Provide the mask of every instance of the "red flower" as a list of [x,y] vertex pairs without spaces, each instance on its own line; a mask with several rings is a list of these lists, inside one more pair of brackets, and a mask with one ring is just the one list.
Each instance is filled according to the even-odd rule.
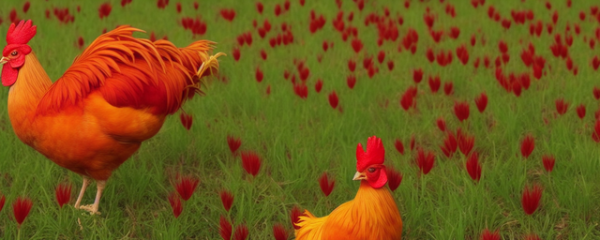
[[13,204],[13,211],[15,219],[20,227],[20,226],[28,215],[31,209],[33,204],[31,200],[28,198],[22,198],[20,197],[16,199],[16,200]]
[[1,196],[0,197],[0,212],[1,212],[4,206],[5,202],[5,196],[3,195]]
[[356,62],[352,60],[349,60],[348,63],[348,67],[351,72],[354,72],[356,67]]
[[526,214],[529,215],[533,214],[537,209],[539,206],[540,200],[542,196],[542,189],[539,185],[535,184],[531,188],[527,187],[524,189],[521,202],[522,202],[522,206]]
[[322,176],[319,179],[319,184],[322,191],[326,197],[329,196],[333,189],[335,185],[335,180],[329,178],[326,172],[324,172]]
[[456,138],[452,132],[448,131],[445,139],[444,140],[444,145],[440,147],[446,157],[450,158],[455,151],[456,153],[457,147],[457,142]]
[[186,130],[190,130],[193,123],[193,121],[192,116],[183,112],[181,112],[180,116],[180,120],[182,124]]
[[474,136],[468,136],[467,134],[463,133],[462,129],[458,128],[457,133],[458,146],[461,152],[466,156],[468,156],[474,145]]
[[250,174],[255,177],[258,173],[260,169],[261,164],[261,160],[259,156],[255,153],[251,151],[245,151],[247,152],[242,152],[242,165],[245,170],[248,174]]
[[265,50],[263,50],[265,49],[261,50],[260,54],[262,59],[265,60],[267,60],[267,54]]
[[234,9],[223,9],[221,10],[220,11],[220,15],[226,20],[230,22],[233,21],[236,15],[236,13]]
[[401,183],[403,178],[402,174],[400,173],[392,167],[390,165],[390,167],[385,168],[388,179],[388,185],[390,189],[392,192],[396,190]]
[[79,49],[83,48],[84,44],[84,40],[83,37],[79,36],[77,41],[77,45]]
[[[69,184],[60,184],[55,190],[55,195],[60,208],[62,208],[64,204],[68,203],[70,201],[71,197],[71,185]],[[1,210],[1,206],[0,208]]]
[[394,64],[393,60],[389,60],[387,63],[387,64],[389,71],[392,71],[394,68]]
[[507,42],[505,42],[502,40],[501,40],[498,45],[499,49],[501,53],[507,53],[508,49],[508,47],[506,43]]
[[404,147],[402,141],[401,141],[398,139],[396,139],[395,144],[394,144],[396,149],[400,154],[404,155]]
[[475,102],[478,109],[481,114],[486,108],[488,103],[488,98],[485,92],[484,92],[475,98]]
[[428,82],[431,92],[434,93],[438,92],[439,89],[441,84],[441,81],[439,76],[435,76],[435,77],[430,76],[428,80]]
[[352,75],[351,75],[347,77],[347,84],[350,89],[353,89],[356,83],[356,76]]
[[173,211],[173,216],[174,214],[175,218],[178,218],[182,212],[183,208],[179,196],[174,192],[169,195],[168,199]]
[[298,223],[300,215],[301,216],[303,216],[303,214],[300,209],[296,206],[294,206],[291,211],[290,218],[291,216],[291,221],[293,226],[296,230],[300,228],[297,225],[296,227],[296,223]]
[[366,57],[363,61],[363,66],[367,71],[373,64],[373,62],[372,57]]
[[438,127],[442,132],[446,131],[446,124],[445,120],[441,117],[439,117],[436,121],[436,123]]
[[469,54],[465,46],[463,44],[456,49],[456,54],[459,59],[463,65],[466,65],[468,62],[469,58]]
[[316,82],[315,86],[315,90],[318,94],[321,91],[323,84],[322,80],[320,79]]
[[451,95],[453,92],[453,83],[451,82],[448,82],[444,83],[444,91],[446,95]]
[[247,239],[249,232],[247,227],[243,224],[242,225],[238,225],[238,227],[236,227],[236,229],[234,233],[234,240],[243,240]]
[[426,152],[423,149],[419,148],[418,150],[417,157],[416,161],[418,166],[422,173],[427,174],[429,173],[433,166],[434,165],[435,157],[434,153],[430,151]]
[[223,216],[220,216],[220,220],[219,225],[220,225],[219,229],[219,233],[221,237],[225,240],[229,240],[231,239],[232,231],[232,226],[230,222]]
[[585,117],[586,113],[586,109],[584,104],[579,105],[576,109],[577,113],[577,114],[580,119],[583,119]]
[[30,2],[28,1],[27,0],[24,4],[23,8],[23,12],[26,13],[27,13],[30,7]]
[[545,168],[548,172],[552,172],[555,163],[555,159],[554,156],[550,155],[543,155],[542,158],[543,164]]
[[238,49],[237,47],[233,49],[233,56],[235,61],[239,61],[240,57],[240,52],[239,47]]
[[593,131],[592,137],[595,142],[600,142],[600,119],[597,119],[595,124],[594,133]]
[[262,14],[264,7],[262,3],[261,2],[257,2],[256,5],[257,10],[259,14]]
[[337,95],[335,91],[333,91],[329,94],[329,98],[328,96],[330,106],[335,109],[338,105],[339,100]]
[[256,75],[255,73],[256,81],[260,83],[260,81],[261,83],[264,77],[264,75],[260,68],[257,67],[256,70]]
[[241,139],[239,138],[235,138],[232,136],[228,135],[227,138],[227,142],[230,150],[233,154],[238,150],[241,145]]
[[450,37],[453,39],[457,39],[459,37],[460,33],[460,29],[457,27],[453,26],[452,28],[451,26],[450,33]]
[[17,12],[15,8],[14,8],[10,11],[9,16],[10,22],[17,24],[20,20],[17,15]]
[[469,104],[466,102],[455,102],[454,107],[454,111],[456,116],[461,122],[469,118]]
[[150,34],[149,40],[152,42],[155,42],[156,41],[156,37],[154,32],[153,30]]
[[535,142],[534,138],[530,135],[528,135],[522,140],[521,145],[521,152],[523,157],[528,158],[531,154],[533,151],[535,146]]
[[600,88],[596,87],[593,88],[593,93],[594,97],[596,100],[600,99]]
[[273,226],[273,233],[275,240],[287,240],[288,238],[288,234],[286,230],[282,224],[278,223]]
[[270,95],[271,90],[271,86],[269,85],[268,85],[266,90],[266,94],[269,95]]
[[282,10],[280,5],[278,4],[277,4],[274,9],[275,16],[279,16],[280,15]]
[[402,95],[400,103],[402,107],[405,111],[408,111],[409,108],[415,105],[414,97],[415,97],[417,93],[417,89],[414,87],[409,87],[406,92]]
[[420,83],[423,77],[423,73],[422,69],[418,68],[420,69],[417,69],[413,70],[413,81],[418,84],[419,83]]
[[187,201],[193,194],[196,188],[199,183],[199,180],[189,176],[185,176],[187,177],[179,177],[179,181],[176,185],[176,189],[179,194],[183,200]]
[[478,155],[474,150],[468,158],[466,162],[466,166],[468,173],[472,179],[478,182],[480,180],[482,168],[478,160]]
[[492,233],[487,229],[486,229],[482,232],[480,240],[499,240],[501,239],[499,233],[499,231],[497,230]]
[[426,56],[430,63],[433,63],[435,60],[435,56],[433,50],[430,48],[428,48],[426,52]]
[[223,189],[220,193],[220,195],[221,201],[226,211],[229,211],[233,203],[234,199],[234,197],[232,193],[228,191],[224,190]]
[[236,39],[239,45],[242,46],[243,46],[245,42],[245,38],[243,34],[242,34],[238,36],[237,35]]
[[385,52],[382,50],[380,50],[377,57],[379,63],[382,64],[385,58]]
[[[301,84],[294,84],[294,90],[295,94],[303,99],[306,99],[308,94],[308,87],[303,83]],[[292,82],[294,81],[293,79]]]
[[121,0],[121,6],[124,7],[128,4],[131,3],[132,0]]
[[305,82],[308,78],[308,77],[310,74],[310,70],[307,68],[302,68],[299,72],[299,74],[301,81]]
[[359,53],[363,47],[363,44],[361,40],[357,38],[353,39],[351,43],[353,50],[357,53]]
[[181,13],[182,7],[180,2],[179,1],[176,5],[176,9],[177,13]]
[[562,99],[557,99],[555,102],[556,109],[559,114],[561,115],[565,114],[568,109],[569,104],[566,102],[561,98]]
[[158,0],[157,5],[158,8],[163,9],[168,5],[169,1],[167,0]]
[[104,19],[102,18],[107,17],[110,15],[112,8],[111,4],[107,2],[107,3],[102,4],[99,9],[99,15],[100,19]]

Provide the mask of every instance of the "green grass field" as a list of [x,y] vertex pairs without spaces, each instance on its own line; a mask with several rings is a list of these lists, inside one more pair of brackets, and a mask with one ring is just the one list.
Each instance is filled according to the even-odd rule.
[[[204,95],[189,102],[182,108],[194,118],[190,132],[182,127],[177,114],[169,118],[159,133],[147,142],[111,176],[100,204],[100,216],[72,208],[81,184],[81,177],[60,167],[20,141],[12,130],[6,107],[0,107],[0,195],[6,195],[6,204],[0,214],[0,239],[16,239],[19,230],[11,209],[16,197],[25,196],[33,200],[33,209],[21,227],[21,239],[219,239],[219,218],[224,215],[235,225],[247,224],[250,239],[273,239],[272,225],[282,222],[293,239],[290,211],[296,205],[319,216],[327,215],[339,205],[354,198],[359,185],[352,177],[356,171],[356,146],[374,135],[382,138],[386,149],[386,164],[399,170],[404,175],[400,187],[393,192],[404,223],[403,239],[478,239],[483,229],[498,229],[503,239],[523,239],[526,234],[535,233],[543,239],[600,239],[600,149],[592,138],[598,102],[592,95],[592,87],[600,85],[591,63],[599,48],[591,50],[587,41],[593,38],[599,23],[589,15],[584,22],[579,19],[580,10],[590,14],[591,1],[574,1],[570,9],[563,0],[552,0],[552,10],[547,10],[543,1],[487,1],[484,7],[475,8],[466,1],[455,2],[456,18],[444,14],[445,4],[438,1],[412,1],[409,10],[400,1],[367,1],[361,13],[353,1],[343,0],[343,13],[354,12],[353,23],[366,47],[357,55],[331,24],[338,11],[334,0],[307,0],[303,7],[293,0],[289,11],[276,18],[272,11],[279,2],[263,0],[265,8],[263,15],[257,13],[254,1],[199,1],[200,9],[194,10],[192,1],[182,1],[183,11],[178,15],[174,0],[164,9],[156,8],[156,1],[135,0],[123,9],[119,1],[111,0],[112,11],[107,18],[99,19],[98,8],[102,2],[53,0],[32,2],[28,13],[22,13],[23,1],[7,0],[0,2],[0,33],[5,35],[9,26],[8,13],[16,7],[19,19],[32,19],[38,27],[38,33],[29,44],[52,79],[58,79],[81,51],[76,44],[78,36],[82,36],[86,46],[101,34],[104,27],[109,30],[122,23],[155,33],[158,39],[165,35],[176,45],[183,47],[195,40],[208,39],[218,43],[215,52],[225,52],[229,56],[220,58],[221,72],[227,82],[213,78]],[[567,23],[581,25],[581,34],[575,35],[569,53],[580,72],[575,76],[566,69],[564,60],[553,57],[549,47],[555,40],[545,29],[540,38],[529,35],[529,22],[523,25],[513,23],[509,31],[487,17],[487,9],[492,3],[504,18],[510,19],[510,10],[531,9],[544,24],[552,22],[551,15],[556,9],[560,15],[554,31],[564,34]],[[518,97],[505,91],[495,79],[494,68],[472,67],[476,58],[499,56],[498,43],[501,39],[507,42],[511,59],[503,68],[505,72],[531,72],[520,59],[521,52],[531,42],[536,48],[536,54],[546,58],[545,75],[539,80],[532,77],[531,86]],[[457,152],[449,160],[440,150],[445,134],[436,127],[436,118],[444,118],[450,130],[461,128],[475,137],[475,149],[479,154],[483,170],[479,183],[472,180],[464,167],[466,158]],[[420,37],[416,54],[397,50],[401,40],[377,46],[377,27],[362,24],[370,12],[383,13],[383,6],[388,6],[392,17],[403,16],[404,24],[399,27],[401,39],[412,26]],[[174,218],[167,196],[174,191],[176,174],[192,175],[200,179],[200,184],[178,218]],[[241,150],[255,150],[263,159],[259,174],[254,178],[244,172],[240,158],[230,152],[225,138],[229,135],[242,138]],[[470,61],[464,67],[456,57],[447,68],[427,62],[426,48],[453,50],[462,44],[468,46]],[[293,85],[282,76],[285,70],[295,73],[294,59],[303,60],[310,71],[308,97],[304,100],[294,94]],[[445,30],[457,25],[462,32],[456,40],[445,37],[438,45],[433,41],[423,20],[426,6],[439,16],[433,29]],[[429,174],[422,176],[414,163],[416,152],[408,148],[412,135],[418,146],[436,152],[435,165]],[[525,186],[537,182],[544,188],[540,206],[534,214],[526,215],[521,205],[521,195]],[[413,82],[412,69],[423,68],[424,79],[418,86],[417,107],[406,112],[400,105],[400,97]],[[278,32],[283,21],[292,26],[294,44],[270,48],[268,39]],[[207,22],[207,34],[195,37],[181,26],[180,18],[197,16]],[[454,94],[446,96],[442,88],[434,95],[428,88],[427,77],[438,74],[443,82],[454,82]],[[65,181],[73,186],[72,201],[61,209],[56,202],[54,188]],[[75,21],[64,25],[53,16],[46,20],[44,12],[55,7],[68,7]],[[234,61],[231,52],[237,46],[236,35],[252,31],[253,44],[241,46],[241,60]],[[324,197],[317,180],[325,171],[337,181],[330,197]],[[459,122],[453,111],[454,101],[468,101],[471,116],[465,122]],[[310,13],[312,9],[326,18],[326,27],[312,35],[309,30]],[[528,160],[521,157],[520,142],[527,133],[535,137],[535,148]],[[351,90],[346,83],[348,58],[357,60],[357,85]],[[221,189],[230,190],[236,196],[231,211],[226,213],[218,196]],[[255,18],[260,25],[267,18],[274,29],[262,40],[251,24]],[[370,79],[361,64],[365,56],[372,56],[380,72]],[[479,114],[473,99],[484,91],[490,99],[487,109]],[[543,154],[553,154],[557,160],[553,172],[547,173],[542,163]],[[556,115],[555,100],[563,97],[570,104],[566,115]],[[218,13],[223,8],[234,8],[237,14],[233,22],[227,22]],[[333,89],[338,95],[342,112],[329,106],[328,95]],[[83,200],[84,204],[93,203],[96,184],[91,184]],[[585,104],[588,113],[582,120],[577,117],[575,106]],[[404,156],[394,149],[394,142],[398,138],[407,147]],[[7,106],[8,88],[0,88],[0,106]],[[254,79],[256,66],[264,70],[264,80],[259,83]],[[380,65],[376,60],[379,49],[386,51],[386,61]],[[313,86],[318,79],[323,79],[323,90],[317,94]],[[335,45],[326,52],[321,48],[323,41],[331,41]],[[396,67],[390,72],[384,63],[392,59]],[[473,48],[468,41],[474,33],[479,38]],[[259,53],[263,48],[269,55],[263,62]]]

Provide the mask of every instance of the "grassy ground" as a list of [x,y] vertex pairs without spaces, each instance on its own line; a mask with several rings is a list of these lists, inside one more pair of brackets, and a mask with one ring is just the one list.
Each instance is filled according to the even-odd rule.
[[[72,207],[74,200],[61,210],[54,199],[54,188],[61,182],[73,183],[74,198],[82,182],[79,176],[59,167],[19,141],[12,131],[6,108],[0,108],[0,193],[5,194],[8,202],[0,214],[0,239],[15,239],[18,225],[13,221],[11,204],[19,195],[33,199],[33,209],[21,228],[21,238],[45,239],[218,239],[219,215],[227,216],[236,225],[245,223],[250,231],[249,239],[271,239],[273,223],[283,223],[291,232],[290,209],[295,205],[308,209],[318,216],[327,215],[337,206],[353,198],[359,183],[351,180],[356,166],[355,147],[372,135],[382,138],[387,150],[386,162],[402,172],[404,179],[394,194],[404,222],[403,239],[477,239],[483,228],[498,229],[504,239],[521,239],[525,234],[536,233],[543,239],[600,239],[600,185],[598,145],[591,138],[598,103],[591,94],[597,74],[589,64],[598,50],[590,50],[583,37],[592,38],[598,23],[589,19],[580,23],[582,34],[575,37],[570,52],[579,71],[577,77],[565,69],[564,61],[553,58],[549,48],[554,38],[545,31],[539,39],[528,34],[528,25],[514,25],[507,31],[486,16],[487,7],[474,9],[470,4],[456,5],[456,19],[444,14],[444,5],[437,1],[413,2],[408,10],[396,1],[368,1],[361,14],[352,1],[343,1],[342,10],[355,12],[354,23],[366,47],[358,57],[347,42],[343,42],[331,23],[337,13],[335,1],[306,1],[304,8],[293,0],[290,11],[277,18],[273,14],[275,2],[265,1],[264,15],[258,15],[253,1],[200,1],[200,9],[194,10],[191,1],[182,1],[183,11],[177,15],[174,0],[163,10],[157,8],[154,1],[134,1],[123,9],[117,1],[111,1],[113,8],[109,18],[98,19],[99,3],[74,3],[70,1],[33,1],[27,14],[22,13],[22,1],[0,1],[0,33],[7,33],[9,12],[15,6],[20,18],[33,19],[38,28],[37,36],[29,43],[52,79],[60,77],[80,51],[76,46],[77,37],[82,36],[87,44],[101,34],[102,29],[125,23],[155,33],[159,38],[165,35],[178,46],[185,46],[197,38],[218,41],[217,50],[230,54],[221,60],[221,70],[228,82],[214,80],[203,97],[197,97],[183,108],[195,118],[191,131],[184,130],[176,116],[168,119],[162,130],[116,171],[109,181],[100,205],[101,216],[93,216]],[[472,63],[476,57],[499,55],[497,44],[502,39],[508,43],[511,60],[504,69],[520,73],[528,70],[518,56],[530,41],[536,46],[536,53],[547,58],[546,74],[519,97],[504,91],[494,78],[494,69],[474,68]],[[374,10],[381,14],[384,5],[388,5],[394,17],[399,13],[406,20],[399,30],[402,38],[410,26],[420,33],[416,55],[397,51],[398,43],[386,43],[381,47],[397,66],[391,71],[376,62],[380,72],[370,79],[362,67],[363,54],[374,56],[378,51],[375,28],[362,25],[365,16]],[[475,149],[480,153],[483,169],[481,181],[475,185],[464,168],[464,157],[456,153],[451,160],[444,157],[439,147],[444,136],[436,127],[435,119],[443,117],[451,130],[461,127],[475,137]],[[589,1],[573,1],[572,8],[567,8],[564,1],[552,1],[553,11],[546,10],[543,1],[510,1],[494,5],[508,19],[511,9],[533,9],[537,18],[549,23],[555,8],[561,14],[556,28],[563,32],[567,23],[579,23],[578,13],[583,9],[589,14]],[[465,67],[456,58],[448,68],[426,62],[425,49],[453,49],[462,44],[468,44],[471,34],[487,39],[487,44],[469,48],[470,62]],[[202,180],[193,197],[185,203],[182,215],[174,219],[167,197],[172,190],[176,174],[191,174]],[[292,26],[295,42],[291,46],[271,48],[267,40],[261,39],[251,25],[253,20],[269,19],[276,30],[283,21]],[[392,147],[396,138],[407,145],[413,135],[419,145],[436,152],[435,166],[429,175],[420,176],[411,150],[402,155]],[[242,138],[241,150],[254,150],[263,157],[263,165],[258,176],[252,180],[244,173],[240,158],[230,154],[226,140],[228,134]],[[294,95],[291,83],[283,78],[284,69],[294,70],[294,58],[305,61],[311,72],[308,99]],[[460,38],[435,44],[427,32],[423,19],[426,6],[439,15],[435,29],[460,26]],[[405,111],[399,105],[400,96],[412,83],[412,70],[422,67],[426,79],[420,83],[417,110]],[[544,187],[540,208],[530,217],[521,208],[521,194],[525,185],[535,181]],[[177,23],[182,16],[201,16],[208,24],[206,35],[194,37]],[[434,74],[454,83],[454,95],[431,94],[425,80]],[[44,11],[53,7],[68,7],[75,18],[74,23],[60,24],[55,17],[46,21]],[[236,62],[231,56],[237,34],[253,31],[253,46],[241,46],[241,59]],[[458,122],[452,109],[455,100],[469,101],[472,114],[466,122]],[[307,28],[311,9],[326,17],[325,29],[311,35]],[[317,179],[326,170],[336,181],[335,189],[327,199],[321,192]],[[527,132],[536,138],[533,155],[526,160],[520,155],[520,141]],[[357,85],[352,90],[346,86],[347,59],[358,59]],[[221,205],[218,193],[222,189],[230,190],[235,196],[233,208],[228,214]],[[484,114],[477,113],[473,98],[484,90],[491,100]],[[571,104],[567,114],[554,118],[554,101],[562,97]],[[545,172],[540,158],[544,153],[556,156],[556,166],[552,173]],[[326,95],[334,90],[338,93],[343,112],[331,109]],[[233,8],[238,12],[233,22],[226,22],[218,15],[221,8]],[[575,106],[581,103],[587,107],[587,115],[582,121],[575,115]],[[255,82],[254,70],[258,65],[266,74],[262,83]],[[85,196],[84,203],[92,203],[95,192],[94,184]],[[323,79],[324,85],[321,94],[314,91],[316,79]],[[1,88],[0,106],[6,106],[7,88]],[[320,45],[325,40],[335,43],[325,54]],[[261,49],[267,50],[268,58],[265,62],[258,56]],[[317,55],[323,55],[322,63],[317,61]],[[270,85],[271,95],[264,93]],[[81,13],[75,10],[81,4]]]

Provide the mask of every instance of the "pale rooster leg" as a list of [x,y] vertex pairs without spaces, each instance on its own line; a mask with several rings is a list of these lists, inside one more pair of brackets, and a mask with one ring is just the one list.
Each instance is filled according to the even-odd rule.
[[83,209],[87,211],[92,215],[96,214],[100,214],[100,212],[98,212],[100,199],[102,195],[102,193],[105,187],[106,183],[106,181],[98,181],[96,182],[97,188],[97,192],[94,204],[90,205],[81,206],[81,209]]
[[79,209],[80,207],[81,201],[84,195],[86,189],[90,182],[90,180],[88,177],[84,176],[83,175],[83,180],[82,187],[80,191],[79,195],[76,202],[74,206],[74,208]]

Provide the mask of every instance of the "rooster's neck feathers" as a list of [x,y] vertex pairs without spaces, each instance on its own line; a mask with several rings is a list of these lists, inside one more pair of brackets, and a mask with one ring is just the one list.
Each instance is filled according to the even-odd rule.
[[33,52],[25,56],[25,63],[19,70],[19,74],[17,80],[13,86],[11,86],[9,96],[9,106],[20,106],[19,114],[29,114],[33,112],[41,99],[49,89],[52,83],[42,66]]

